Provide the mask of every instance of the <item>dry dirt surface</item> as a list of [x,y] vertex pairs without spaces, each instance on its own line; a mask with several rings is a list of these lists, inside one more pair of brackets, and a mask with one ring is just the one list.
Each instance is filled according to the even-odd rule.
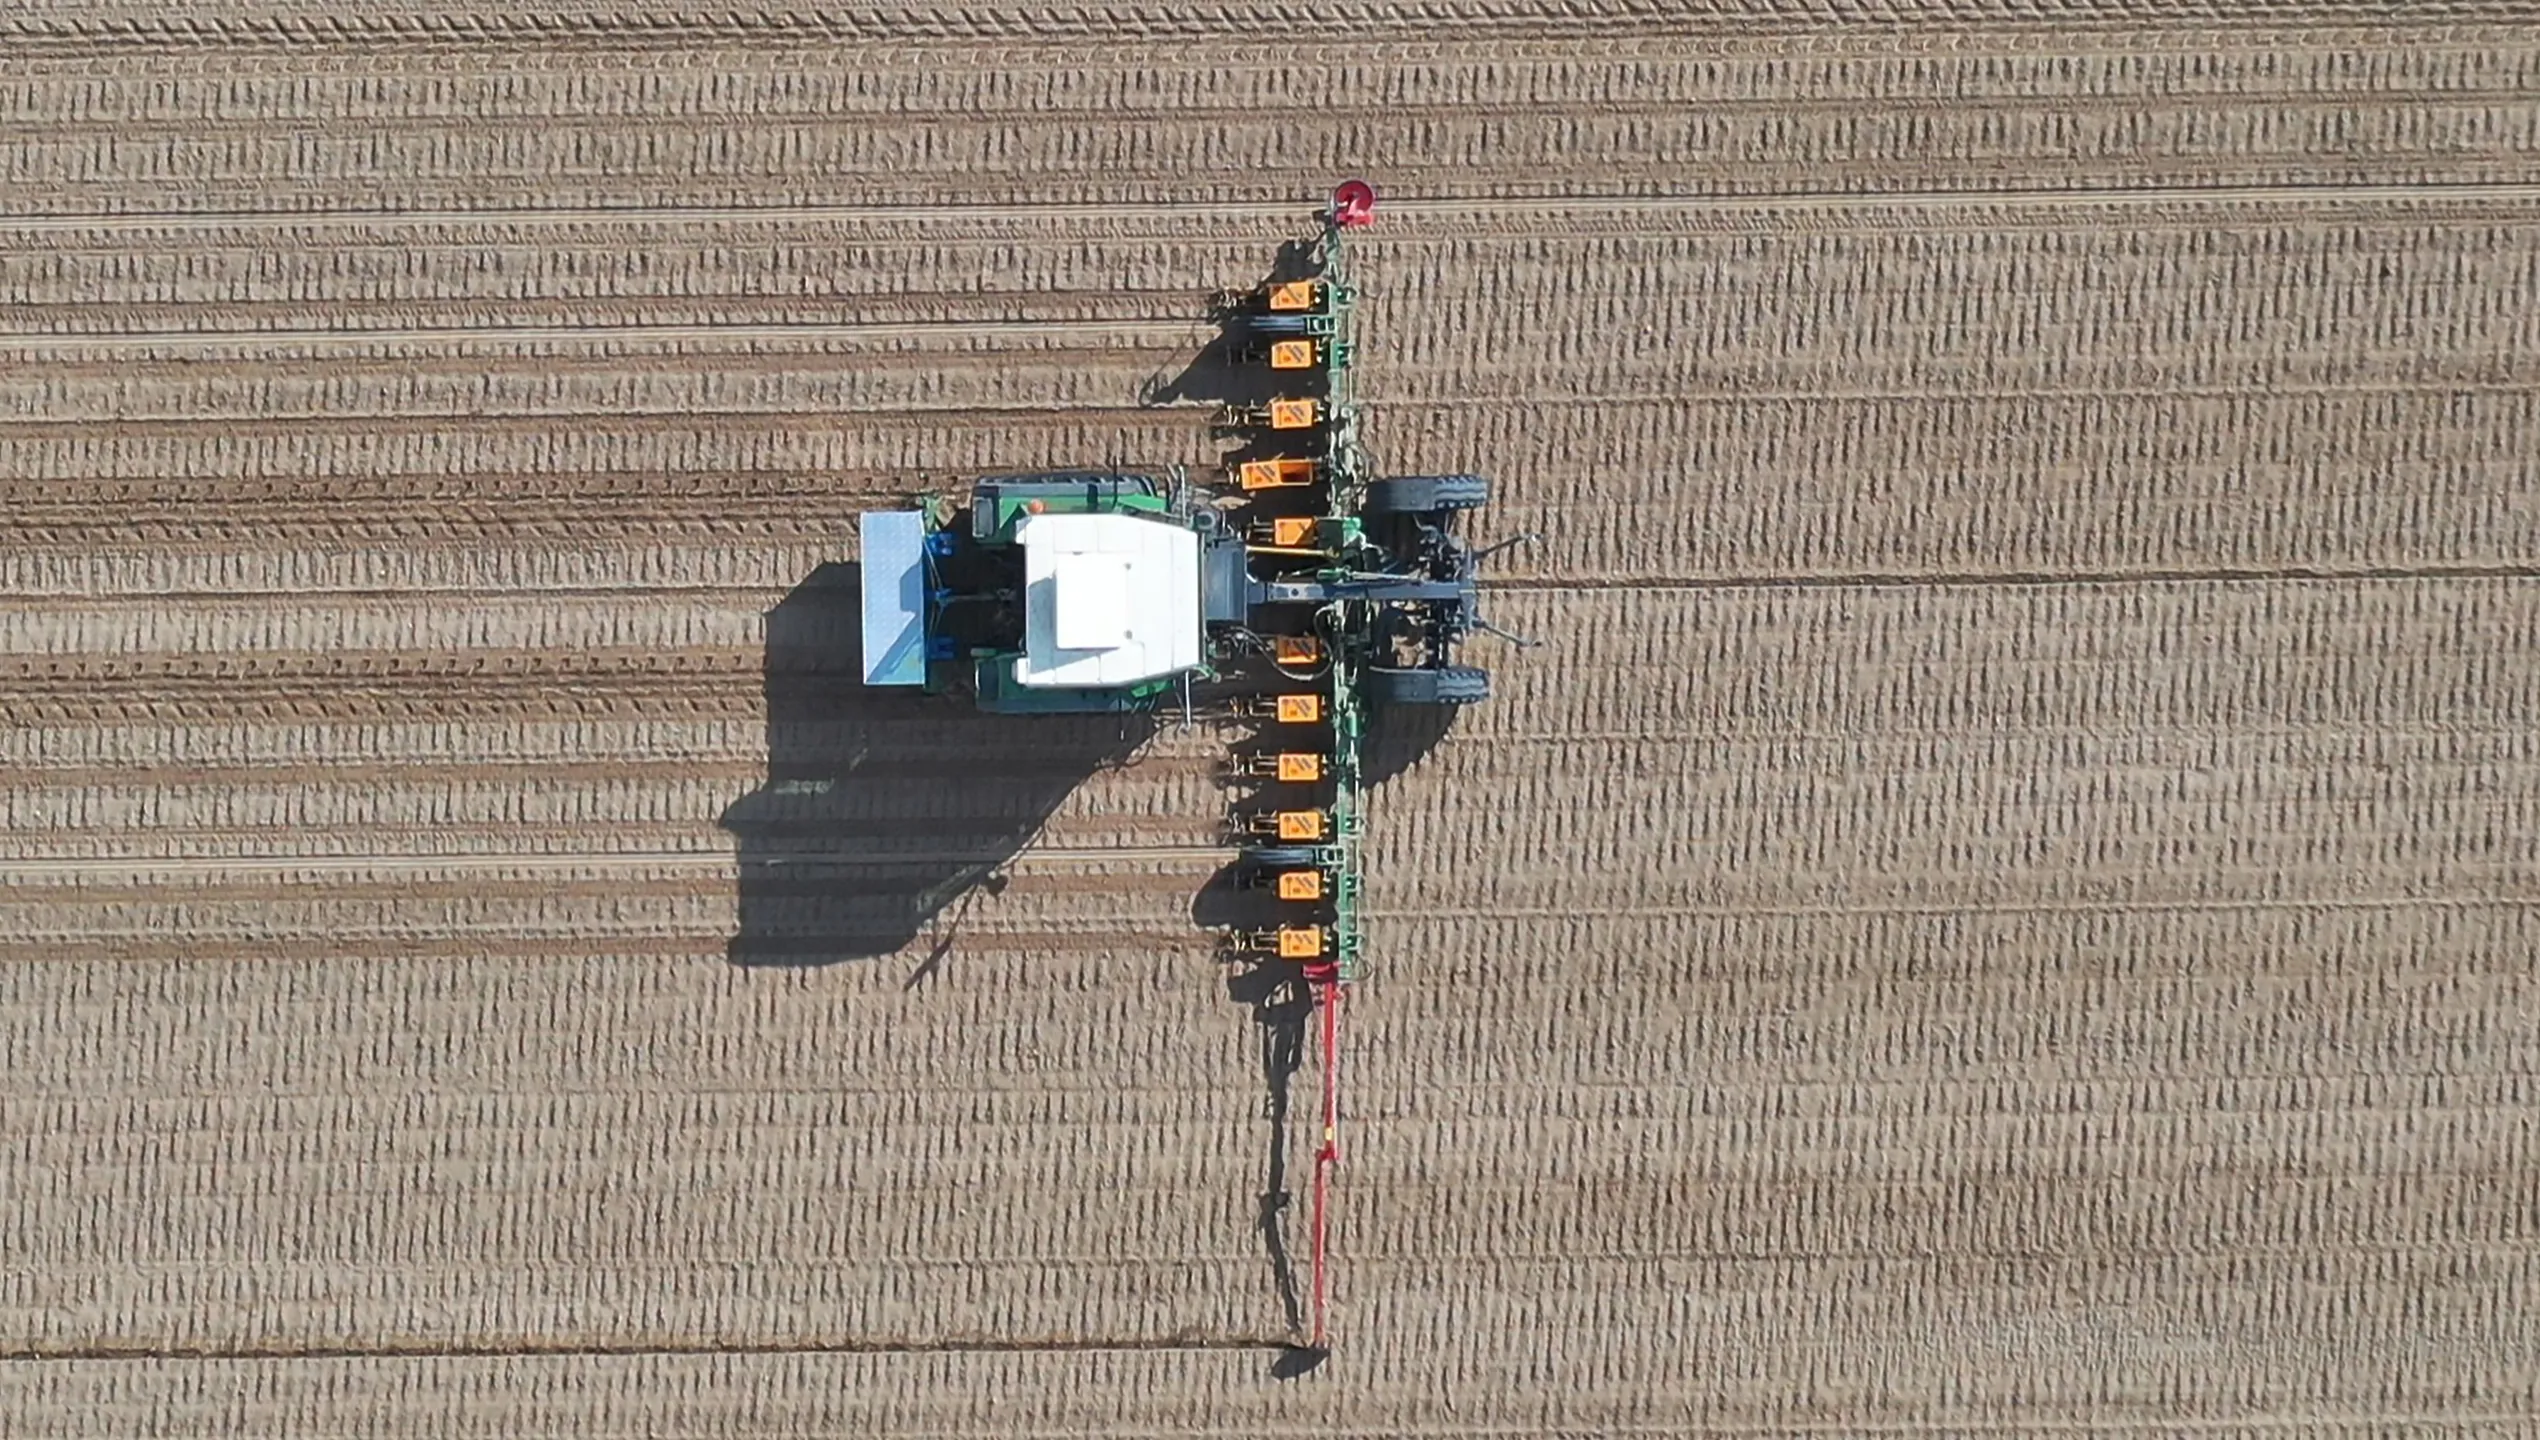
[[[2540,1401],[2540,12],[2525,3],[2044,0],[1384,0],[676,9],[15,0],[0,38],[0,1436],[2195,1435],[2531,1433]],[[1219,850],[1218,731],[1004,726],[860,697],[839,577],[860,508],[998,466],[1208,459],[1205,397],[1175,394],[1209,290],[1254,279],[1342,173],[1388,196],[1364,248],[1368,439],[1388,467],[1494,473],[1487,533],[1543,532],[1495,573],[1499,691],[1373,797],[1374,978],[1355,995],[1331,1359],[1282,1364],[1302,1239],[1293,1189],[1318,1061],[1289,1055],[1298,1016],[1232,996],[1198,921]]]

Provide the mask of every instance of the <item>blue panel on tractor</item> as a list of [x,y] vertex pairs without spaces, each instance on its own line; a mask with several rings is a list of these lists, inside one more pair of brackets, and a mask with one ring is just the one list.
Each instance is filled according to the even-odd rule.
[[921,686],[927,681],[926,587],[924,571],[925,527],[922,511],[866,512],[861,517],[863,679],[867,684],[882,686]]

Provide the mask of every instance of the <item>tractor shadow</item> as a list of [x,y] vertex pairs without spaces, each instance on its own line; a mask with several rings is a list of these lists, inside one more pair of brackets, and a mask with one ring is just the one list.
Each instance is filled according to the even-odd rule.
[[933,696],[861,684],[859,566],[827,563],[813,572],[767,613],[763,672],[767,781],[729,806],[719,820],[736,844],[739,878],[737,923],[726,954],[732,964],[755,967],[807,967],[900,954],[924,937],[931,943],[909,977],[912,986],[936,973],[975,902],[1003,891],[1011,861],[1085,779],[1126,762],[1153,731],[1143,716],[996,716],[977,710],[967,694]]

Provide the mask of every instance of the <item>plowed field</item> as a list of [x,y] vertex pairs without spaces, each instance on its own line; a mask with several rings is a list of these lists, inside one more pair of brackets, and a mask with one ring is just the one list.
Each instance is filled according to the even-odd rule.
[[[2540,8],[2510,0],[2427,3],[1463,0],[712,12],[563,0],[523,15],[279,1],[22,0],[0,15],[0,1436],[2385,1434],[2528,1431],[2540,1404]],[[1366,436],[1385,468],[1492,473],[1484,534],[1542,533],[1492,571],[1497,695],[1434,741],[1393,745],[1371,814],[1373,978],[1353,998],[1331,1359],[1291,1375],[1318,1045],[1219,971],[1206,926],[1222,848],[1224,729],[1011,724],[858,694],[850,588],[856,511],[993,468],[1210,461],[1209,404],[1185,386],[1211,290],[1256,281],[1338,175],[1386,193],[1363,246]]]

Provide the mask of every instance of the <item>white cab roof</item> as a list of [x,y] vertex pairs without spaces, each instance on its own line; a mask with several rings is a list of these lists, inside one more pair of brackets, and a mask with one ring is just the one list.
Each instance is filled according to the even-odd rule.
[[1111,688],[1196,668],[1203,654],[1199,536],[1186,526],[1126,514],[1044,515],[1026,518],[1015,533],[1025,552],[1026,596],[1025,654],[1013,671],[1020,684],[1033,687]]

